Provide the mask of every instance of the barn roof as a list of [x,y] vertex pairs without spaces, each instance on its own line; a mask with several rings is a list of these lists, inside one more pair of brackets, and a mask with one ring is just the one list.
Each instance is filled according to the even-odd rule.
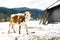
[[48,9],[52,9],[57,7],[60,6],[60,1],[56,3],[48,8]]
[[55,8],[60,8],[60,4],[58,5],[57,5],[53,7],[48,9],[48,10],[57,9]]

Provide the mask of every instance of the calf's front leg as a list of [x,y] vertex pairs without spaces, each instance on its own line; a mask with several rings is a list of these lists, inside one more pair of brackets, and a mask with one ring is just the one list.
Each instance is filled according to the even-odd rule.
[[21,34],[21,31],[20,33],[21,29],[21,26],[19,24],[19,34]]
[[28,28],[26,24],[25,23],[26,31],[27,35],[28,33]]

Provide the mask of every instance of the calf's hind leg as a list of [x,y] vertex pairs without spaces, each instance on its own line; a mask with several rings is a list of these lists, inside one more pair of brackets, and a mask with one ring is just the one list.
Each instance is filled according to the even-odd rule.
[[14,25],[13,23],[12,28],[14,32],[15,34],[16,32],[14,28]]
[[[9,27],[8,33],[10,33],[10,29],[12,28],[14,32],[15,33],[16,33],[13,26],[15,25],[12,23],[11,24],[10,22]],[[11,25],[12,25],[12,26],[11,27]]]
[[11,24],[9,24],[8,34],[9,32],[10,34],[10,28]]

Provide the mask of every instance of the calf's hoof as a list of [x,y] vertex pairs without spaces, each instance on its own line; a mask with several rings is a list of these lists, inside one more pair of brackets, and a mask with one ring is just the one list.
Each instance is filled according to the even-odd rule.
[[27,32],[27,34],[28,34],[28,33]]
[[8,34],[10,34],[10,31],[8,31]]
[[16,33],[16,31],[13,32]]

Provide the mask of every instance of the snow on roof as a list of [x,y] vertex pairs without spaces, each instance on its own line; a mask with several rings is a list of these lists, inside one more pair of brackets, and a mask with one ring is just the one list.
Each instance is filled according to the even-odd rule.
[[49,9],[50,9],[56,6],[60,5],[60,1],[56,3],[48,8]]

